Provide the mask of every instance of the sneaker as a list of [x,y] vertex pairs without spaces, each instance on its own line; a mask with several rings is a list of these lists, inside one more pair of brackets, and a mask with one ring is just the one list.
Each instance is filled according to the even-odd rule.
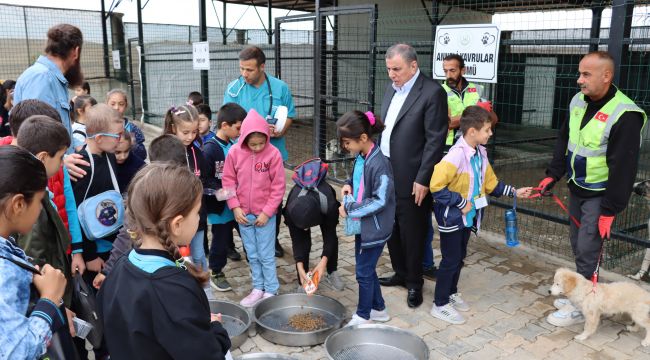
[[326,278],[327,283],[333,288],[338,291],[340,291],[344,290],[345,286],[345,284],[337,271],[333,271],[332,273],[327,274],[325,280]]
[[227,280],[224,273],[222,272],[217,273],[211,272],[211,276],[210,283],[211,287],[218,291],[223,292],[232,290],[231,286]]
[[434,264],[434,266],[429,267],[427,268],[423,268],[423,277],[430,280],[435,281],[436,279],[437,273],[437,269]]
[[556,309],[560,310],[561,309],[565,306],[569,304],[571,304],[570,300],[566,298],[559,298],[555,300],[554,299],[553,305]]
[[245,307],[252,307],[258,303],[263,298],[264,294],[263,290],[253,289],[250,294],[240,301],[240,304]]
[[465,323],[464,317],[449,303],[439,307],[434,304],[431,309],[430,314],[434,317],[452,324],[457,324],[457,325]]
[[350,321],[344,326],[350,326],[366,324],[370,324],[373,322],[372,321],[368,319],[368,320],[362,318],[355,313],[352,317]]
[[233,248],[229,248],[227,251],[227,258],[234,261],[240,261],[242,258],[240,254]]
[[207,297],[208,301],[210,301],[217,300],[213,293],[211,286],[206,286],[208,287],[204,287],[203,289]]
[[263,297],[262,295],[262,300],[275,296],[275,294],[264,292]]
[[577,309],[570,303],[560,309],[548,315],[547,321],[551,324],[558,327],[565,327],[584,322],[585,319],[581,311]]
[[370,313],[370,320],[378,322],[386,322],[390,320],[391,318],[386,309],[382,310],[381,311],[372,309]]
[[470,310],[470,306],[461,298],[461,293],[455,293],[457,294],[452,294],[449,299],[449,303],[457,310],[459,311],[466,312]]

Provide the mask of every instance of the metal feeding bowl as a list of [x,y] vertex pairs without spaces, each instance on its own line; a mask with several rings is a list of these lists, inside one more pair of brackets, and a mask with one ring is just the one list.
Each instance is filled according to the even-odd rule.
[[226,301],[216,300],[209,301],[211,313],[222,313],[222,325],[228,333],[231,341],[231,348],[234,349],[242,345],[248,337],[248,330],[252,322],[250,314],[246,309],[238,304]]
[[336,360],[429,360],[429,349],[421,338],[411,332],[391,326],[375,324],[366,324],[346,327],[332,333],[325,341],[325,348],[329,359]]
[[297,358],[290,356],[281,354],[273,353],[251,353],[253,354],[248,354],[235,358],[235,360],[297,360]]
[[287,346],[311,346],[323,343],[329,334],[340,327],[346,315],[345,307],[338,301],[328,297],[319,295],[293,294],[285,294],[268,298],[260,302],[255,308],[253,313],[258,327],[258,333],[265,339],[271,342]]

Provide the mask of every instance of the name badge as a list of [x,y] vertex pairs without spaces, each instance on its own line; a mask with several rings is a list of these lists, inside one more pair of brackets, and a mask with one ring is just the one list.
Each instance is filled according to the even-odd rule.
[[480,196],[480,197],[476,197],[474,200],[474,204],[476,209],[480,209],[485,207],[488,206],[487,196]]

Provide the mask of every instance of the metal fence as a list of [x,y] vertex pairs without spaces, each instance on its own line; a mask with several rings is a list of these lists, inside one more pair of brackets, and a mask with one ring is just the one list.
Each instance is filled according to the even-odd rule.
[[[345,111],[379,109],[388,80],[384,63],[384,51],[395,42],[408,42],[417,49],[419,66],[424,73],[432,74],[433,35],[435,25],[482,23],[497,23],[502,30],[497,85],[484,84],[501,120],[489,145],[489,156],[500,179],[517,186],[533,185],[541,178],[550,159],[559,125],[566,119],[568,103],[577,90],[577,65],[581,56],[591,49],[614,50],[621,64],[617,85],[641,107],[650,112],[650,91],[647,85],[650,79],[650,13],[648,1],[577,2],[556,0],[505,2],[485,0],[429,2],[383,2],[379,5],[350,6],[327,9],[319,13],[281,18],[276,21],[273,44],[268,44],[265,30],[225,30],[226,45],[222,29],[208,28],[211,69],[208,73],[208,103],[216,110],[221,104],[227,83],[239,75],[237,53],[246,44],[260,44],[267,56],[266,71],[289,83],[297,108],[297,118],[287,135],[290,163],[296,164],[316,154],[331,162],[331,179],[340,180],[350,175],[350,158],[338,146],[334,123]],[[99,101],[110,87],[121,87],[132,92],[133,117],[144,112],[147,122],[160,123],[165,110],[171,105],[184,102],[190,91],[202,90],[200,72],[192,69],[192,43],[199,40],[199,27],[161,24],[143,24],[144,56],[137,49],[137,24],[122,22],[118,13],[103,21],[99,12],[0,5],[0,19],[4,30],[0,35],[0,45],[4,54],[0,62],[0,79],[16,78],[42,52],[47,29],[58,22],[68,22],[80,27],[84,34],[83,68]],[[650,214],[646,200],[632,194],[628,208],[615,219],[613,240],[607,243],[605,267],[624,273],[635,272],[648,245],[647,221]],[[566,217],[554,203],[544,200],[519,203],[520,238],[524,243],[555,256],[572,259]],[[493,199],[484,230],[503,232],[503,208],[511,205],[508,200]],[[650,151],[646,133],[639,164],[638,180],[650,178]],[[121,70],[113,69],[111,56],[105,57],[102,24],[106,24],[108,53],[120,50]],[[558,196],[567,201],[567,187],[560,184],[555,189]],[[615,49],[609,48],[611,38],[620,39]],[[313,30],[291,30],[296,23]],[[630,33],[622,32],[626,23],[632,24]]]

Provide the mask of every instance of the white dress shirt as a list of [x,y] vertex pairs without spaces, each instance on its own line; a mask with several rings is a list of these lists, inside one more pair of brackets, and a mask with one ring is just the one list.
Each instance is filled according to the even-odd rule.
[[414,76],[401,87],[397,87],[393,82],[392,86],[395,91],[395,93],[388,108],[384,122],[385,128],[382,133],[380,148],[382,152],[385,156],[390,157],[390,143],[391,135],[399,113],[417,78],[420,74],[420,70],[418,69]]

